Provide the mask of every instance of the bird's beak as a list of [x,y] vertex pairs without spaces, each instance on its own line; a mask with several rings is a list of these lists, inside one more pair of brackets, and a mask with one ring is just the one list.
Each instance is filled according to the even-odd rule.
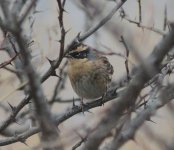
[[68,53],[64,56],[67,58],[72,58],[72,56]]

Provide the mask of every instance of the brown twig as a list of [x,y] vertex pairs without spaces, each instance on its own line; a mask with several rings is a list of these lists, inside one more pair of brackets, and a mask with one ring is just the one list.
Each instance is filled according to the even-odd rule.
[[[60,93],[60,90],[64,89],[62,88],[65,82],[67,77],[67,73],[64,71],[66,70],[64,70],[67,65],[68,61],[66,61],[63,65],[61,69],[60,67],[60,73],[58,74],[64,78],[59,78],[56,85],[54,89],[53,95],[50,101],[48,102],[51,104],[55,103],[54,102],[58,102],[58,98],[57,101],[56,101],[56,97],[58,93],[59,91]],[[61,103],[61,100],[60,101]]]
[[16,55],[11,58],[11,59],[0,64],[0,69],[3,68],[12,63],[12,61],[14,61],[18,55],[17,53]]
[[153,27],[151,27],[143,25],[136,21],[130,19],[126,17],[124,19],[133,24],[136,24],[137,26],[143,28],[141,29],[146,29],[152,31],[161,35],[165,35],[166,33],[160,30]]
[[[64,5],[65,7],[66,0],[62,0],[64,1],[62,3],[61,0],[57,0],[59,11],[59,17],[58,15],[59,24],[61,32],[61,38],[59,42],[60,42],[59,57],[57,61],[54,62],[60,62],[60,64],[62,60],[64,56],[63,57],[64,53],[65,39],[66,32],[65,31],[63,19],[63,15],[65,10],[64,9]],[[64,83],[66,76],[64,73],[64,78],[63,82],[61,78],[59,78],[59,79],[54,90],[53,95],[50,102],[48,103],[53,104],[57,95],[57,93],[60,89],[60,86],[61,88],[63,83]],[[63,70],[67,64],[68,62],[66,61],[63,66],[60,70],[60,76],[62,76],[64,72],[63,71]],[[49,63],[53,66],[54,69],[54,64]]]
[[2,68],[8,71],[17,75],[20,71],[20,73],[23,71],[13,69],[7,66],[6,66]]
[[141,0],[137,0],[138,2],[139,14],[139,26],[142,22],[142,13],[141,4]]
[[[129,50],[127,45],[123,36],[121,36],[121,41],[123,44],[125,48],[126,54],[126,58],[130,57],[129,56]],[[128,59],[125,59],[125,64],[127,76],[127,80],[129,81],[131,79],[129,71]]]
[[0,126],[0,133],[4,131],[3,130],[7,128],[10,124],[14,122],[16,116],[22,108],[28,104],[31,98],[32,97],[27,97],[25,98],[16,106],[14,110],[11,114]]
[[151,27],[143,25],[141,22],[130,19],[125,12],[123,8],[121,8],[120,15],[121,19],[124,19],[130,23],[137,25],[137,27],[141,27],[142,29],[146,29],[152,31],[161,35],[165,35],[166,33],[165,32],[158,29],[154,27]]
[[59,103],[69,103],[78,102],[76,101],[80,102],[80,98],[74,98],[76,99],[72,98],[74,99],[68,99],[62,100],[61,98],[57,98],[53,101],[56,103],[56,102]]
[[87,140],[87,136],[85,137],[80,136],[81,140],[72,147],[72,150],[75,150],[79,147]]
[[62,0],[64,1],[62,3],[61,0],[57,0],[58,5],[59,9],[59,17],[58,15],[59,24],[61,32],[60,46],[59,59],[62,59],[63,57],[64,52],[65,40],[66,31],[65,31],[63,18],[64,14],[64,10],[65,12],[64,8],[66,0]]

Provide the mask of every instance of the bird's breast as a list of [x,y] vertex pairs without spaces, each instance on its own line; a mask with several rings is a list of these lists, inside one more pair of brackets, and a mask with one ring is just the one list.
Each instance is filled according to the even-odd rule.
[[109,78],[105,76],[107,76],[104,72],[102,73],[101,71],[97,70],[94,67],[93,69],[91,65],[91,69],[89,64],[83,64],[83,63],[76,66],[70,67],[68,70],[68,74],[73,88],[74,90],[77,94],[79,96],[82,98],[89,99],[95,99],[100,97],[106,92],[107,86],[107,78]]

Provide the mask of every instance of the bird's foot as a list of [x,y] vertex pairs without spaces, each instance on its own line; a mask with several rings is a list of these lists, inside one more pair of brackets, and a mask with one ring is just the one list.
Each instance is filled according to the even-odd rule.
[[84,113],[84,105],[83,98],[81,98],[81,99],[80,103],[81,101],[80,105],[83,115]]
[[101,106],[104,106],[106,93],[102,95],[101,102]]

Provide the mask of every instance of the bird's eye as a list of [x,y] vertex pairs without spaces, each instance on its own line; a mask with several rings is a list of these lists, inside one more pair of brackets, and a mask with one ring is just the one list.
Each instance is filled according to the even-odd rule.
[[78,51],[71,53],[71,55],[72,57],[78,59],[82,59],[87,58],[89,51],[87,50],[83,50],[85,51],[76,52]]
[[81,54],[79,53],[75,56],[81,56]]

